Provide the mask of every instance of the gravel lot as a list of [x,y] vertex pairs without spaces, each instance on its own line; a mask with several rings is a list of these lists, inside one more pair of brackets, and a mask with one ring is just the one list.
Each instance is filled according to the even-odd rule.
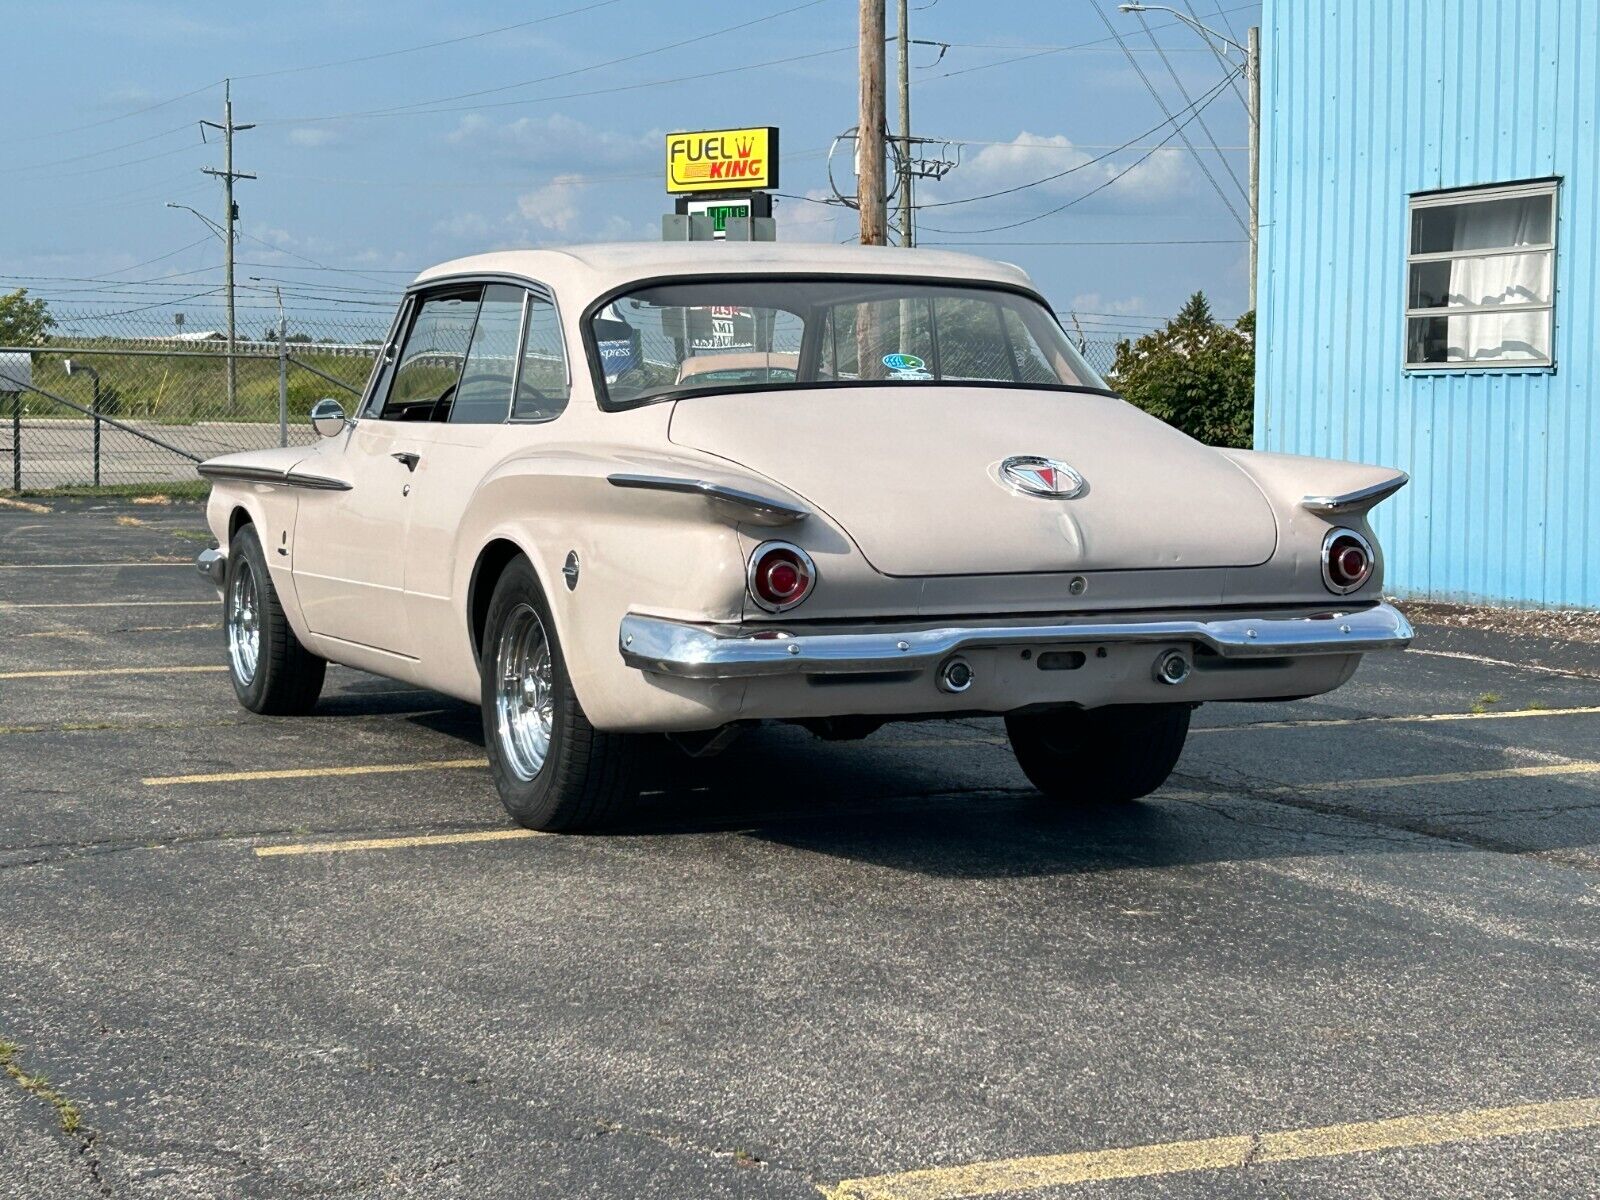
[[762,731],[664,781],[629,830],[603,837],[520,836],[505,820],[483,770],[476,711],[433,694],[337,668],[313,717],[264,720],[238,709],[223,671],[218,606],[187,564],[204,539],[199,507],[44,501],[49,513],[0,508],[0,1196],[815,1197],[939,1200],[961,1197],[1594,1197],[1600,1150],[1600,645],[1573,643],[1557,624],[1507,633],[1430,613],[1414,652],[1372,661],[1338,694],[1290,705],[1208,705],[1171,784],[1151,800],[1112,812],[1053,812],[1025,784],[994,721],[890,726],[862,743],[826,744],[785,728]]

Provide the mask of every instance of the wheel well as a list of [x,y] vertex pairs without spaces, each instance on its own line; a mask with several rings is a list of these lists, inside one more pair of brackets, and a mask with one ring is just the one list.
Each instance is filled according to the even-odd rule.
[[478,556],[468,594],[468,607],[471,641],[475,657],[481,652],[488,610],[498,579],[509,564],[523,553],[517,544],[505,539],[496,539],[485,546]]
[[229,535],[230,543],[239,530],[245,525],[252,523],[249,513],[242,507],[236,507],[229,516]]

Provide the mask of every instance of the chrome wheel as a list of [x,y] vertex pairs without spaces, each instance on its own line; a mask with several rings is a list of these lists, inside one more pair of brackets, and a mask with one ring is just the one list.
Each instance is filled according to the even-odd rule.
[[233,579],[229,587],[225,625],[231,668],[237,680],[247,687],[253,680],[257,670],[260,648],[260,632],[257,585],[250,562],[241,556],[235,564]]
[[496,681],[496,733],[499,746],[512,773],[524,783],[533,780],[541,770],[549,753],[553,723],[552,667],[549,643],[540,617],[530,605],[521,603],[509,614],[499,636],[495,659]]

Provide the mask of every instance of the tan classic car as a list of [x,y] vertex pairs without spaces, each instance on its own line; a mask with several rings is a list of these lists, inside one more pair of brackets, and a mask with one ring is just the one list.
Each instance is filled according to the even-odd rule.
[[662,734],[691,754],[712,752],[754,721],[793,721],[826,738],[864,737],[886,721],[1000,714],[1022,768],[1044,794],[1071,803],[1130,800],[1158,788],[1174,766],[1199,702],[1304,698],[1341,686],[1368,651],[1404,648],[1412,630],[1381,597],[1382,564],[1366,512],[1406,481],[1387,468],[1206,447],[1120,400],[1083,360],[1021,269],[962,255],[897,249],[733,243],[594,246],[487,254],[429,269],[410,287],[366,389],[349,417],[330,399],[313,409],[318,445],[220,456],[199,468],[214,483],[207,513],[218,543],[197,565],[222,591],[228,661],[240,702],[255,712],[302,713],[315,705],[329,660],[480,703],[492,775],[510,815],[534,829],[573,829],[613,818],[636,792]]

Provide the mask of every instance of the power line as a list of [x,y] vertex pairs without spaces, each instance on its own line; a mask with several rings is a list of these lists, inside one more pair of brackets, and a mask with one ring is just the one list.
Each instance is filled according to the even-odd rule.
[[191,128],[191,121],[161,132],[85,153],[42,162],[23,164],[3,169],[6,174],[35,170],[99,157],[104,154],[161,139],[182,132],[188,132]]
[[[1059,172],[1021,184],[996,191],[960,199],[928,203],[919,206],[925,209],[954,206],[1011,194],[1054,181],[1098,163],[1102,162],[1145,138],[1153,135],[1185,113],[1191,113],[1198,117],[1200,101],[1191,100],[1190,104],[1176,115],[1169,114],[1167,119],[1142,132],[1122,145]],[[1215,89],[1206,96],[1215,95]]]
[[110,117],[80,125],[10,140],[7,144],[14,145],[55,138],[89,129],[100,127],[147,113],[210,90],[222,85],[224,81],[219,79],[202,86],[166,99]]
[[1061,247],[1132,246],[1211,245],[1235,245],[1247,243],[1247,238],[1228,238],[1224,239],[1160,239],[1138,240],[1114,239],[1003,241],[995,240],[969,242],[965,241],[953,241],[923,242],[924,246],[969,246],[1020,247],[1046,246]]
[[[763,16],[634,53],[552,74],[498,86],[380,108],[340,113],[275,119],[275,125],[357,119],[436,112],[460,111],[456,109],[429,107],[501,93],[607,68],[691,45],[777,19],[822,4],[826,0],[804,0],[804,2]],[[497,107],[563,97],[539,97],[531,99],[470,107]],[[706,72],[693,77],[703,78],[716,72]],[[739,69],[753,69],[748,66]]]
[[585,13],[616,4],[621,0],[597,0],[590,3],[545,16],[460,36],[415,45],[393,50],[319,63],[237,75],[232,77],[237,80],[260,79],[313,71],[386,59],[480,39],[498,34],[542,24],[568,16]]
[[[1100,7],[1098,0],[1091,0],[1090,6],[1124,51],[1128,61],[1165,116],[1171,119],[1172,115],[1166,104],[1130,51],[1116,28]],[[1174,129],[1194,158],[1202,173],[1213,188],[1224,205],[1244,229],[1248,231],[1249,225],[1239,213],[1211,172],[1209,168],[1180,125]]]
[[[1164,50],[1157,41],[1142,11],[1137,14],[1144,31],[1159,55],[1172,80],[1185,100],[1192,103],[1193,99]],[[1216,139],[1203,117],[1199,117],[1198,122],[1211,147],[1243,198],[1248,202],[1248,191],[1222,153]],[[1225,78],[1233,80],[1233,70],[1226,70]]]
[[[1054,54],[1077,50],[1102,47],[1116,39],[1107,37],[1064,46],[1054,46],[1035,49],[1025,54],[930,76],[923,83],[995,68]],[[1230,12],[1259,7],[1259,3],[1238,5],[1226,10],[1217,10],[1201,15],[1217,15],[1225,11]],[[1177,27],[1182,22],[1168,22],[1152,27],[1158,29]]]
[[1181,132],[1182,126],[1217,98],[1226,81],[1212,89],[1203,99],[1199,107],[1181,122],[1175,125],[1162,141],[1143,154],[1127,167],[1111,176],[1099,185],[1062,204],[1031,217],[995,226],[975,229],[937,229],[929,227],[934,232],[958,234],[986,233],[1002,231],[1026,225],[1056,214],[1083,201],[1112,185],[1140,166],[1175,136]]

